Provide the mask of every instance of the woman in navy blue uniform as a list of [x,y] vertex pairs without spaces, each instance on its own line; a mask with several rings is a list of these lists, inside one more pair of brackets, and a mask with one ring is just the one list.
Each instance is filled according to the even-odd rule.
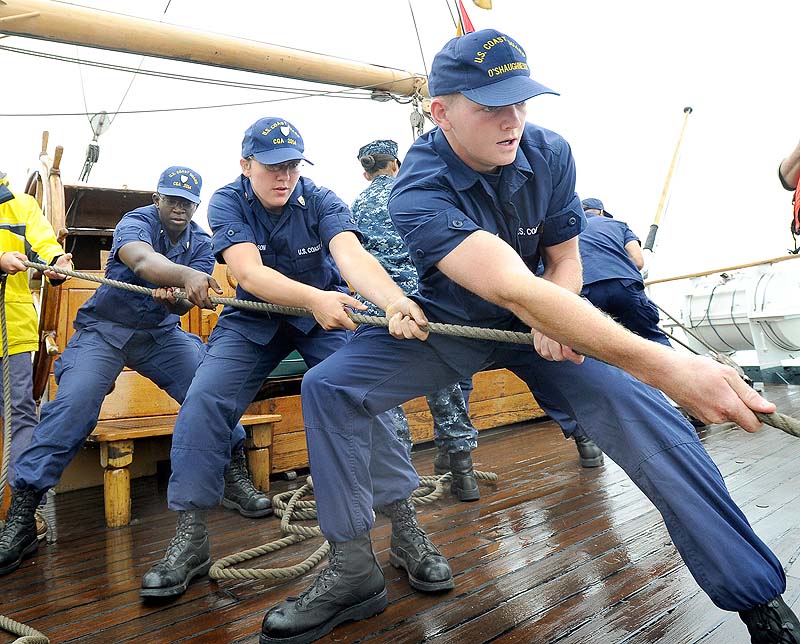
[[[405,241],[420,278],[419,292],[413,296],[432,321],[532,332],[534,347],[432,335],[424,342],[402,343],[379,328],[360,329],[344,348],[305,374],[302,403],[309,450],[314,460],[334,459],[343,466],[314,473],[320,523],[357,542],[372,525],[372,515],[362,495],[374,485],[369,457],[361,445],[369,440],[373,416],[410,398],[468,376],[490,363],[510,368],[539,396],[566,411],[648,496],[659,509],[676,546],[698,584],[720,608],[740,612],[755,642],[800,642],[800,624],[780,596],[787,586],[781,563],[753,531],[727,491],[721,475],[701,445],[694,430],[654,386],[710,423],[732,420],[751,432],[761,427],[752,410],[769,413],[775,408],[750,388],[731,369],[708,359],[674,351],[631,333],[579,297],[581,276],[577,237],[585,220],[575,189],[575,167],[569,146],[561,136],[526,122],[526,99],[553,91],[532,80],[524,51],[516,41],[494,30],[483,30],[451,40],[435,57],[429,79],[431,114],[439,127],[417,139],[406,156],[388,203],[393,222]],[[267,613],[262,626],[261,644],[309,642],[345,619],[363,618],[381,609],[373,600],[374,588],[351,588],[341,581],[353,578],[358,562],[344,557],[324,580],[313,585],[299,609],[289,599]],[[285,615],[295,616],[296,628],[287,636]],[[338,613],[327,612],[330,597],[340,598]],[[545,266],[544,279],[534,276],[541,256]]]
[[[96,424],[103,400],[124,367],[130,367],[151,380],[181,404],[206,348],[200,338],[181,329],[178,318],[194,306],[214,308],[208,296],[209,289],[222,293],[212,274],[214,264],[210,236],[191,219],[200,201],[201,175],[186,166],[171,166],[161,174],[152,204],[125,214],[116,227],[104,277],[157,290],[152,297],[102,284],[79,310],[74,321],[75,332],[55,364],[55,377],[59,386],[55,399],[44,405],[30,444],[20,455],[11,479],[12,504],[0,538],[0,575],[18,568],[23,558],[37,550],[33,513],[41,496],[58,482],[63,472]],[[269,499],[256,491],[251,482],[242,484],[247,472],[236,471],[236,495],[242,503],[247,496],[255,506],[269,506]],[[172,286],[183,288],[189,300],[176,300]],[[245,437],[241,425],[235,429],[240,443]]]
[[[219,503],[223,493],[223,471],[230,456],[233,429],[269,374],[294,349],[311,368],[344,346],[355,325],[347,315],[346,306],[361,311],[366,307],[350,295],[347,283],[386,312],[392,334],[398,338],[422,336],[417,325],[427,322],[418,306],[409,299],[360,243],[358,230],[348,206],[331,191],[302,176],[300,164],[306,161],[301,133],[286,119],[270,117],[258,120],[245,132],[240,163],[242,175],[212,195],[207,212],[217,260],[226,264],[237,281],[237,298],[309,309],[310,317],[287,316],[226,307],[209,339],[208,348],[179,413],[174,430],[171,454],[172,470],[168,492],[169,508],[179,513],[177,532],[165,555],[142,579],[142,596],[168,596],[182,593],[192,578],[206,573],[211,565],[206,511]],[[418,527],[410,496],[419,481],[406,452],[394,434],[390,419],[383,413],[370,421],[371,429],[359,444],[370,462],[373,485],[351,501],[362,509],[365,502],[372,522],[373,502],[393,518],[392,560],[408,569],[411,581],[431,590],[453,587],[449,566]],[[360,588],[383,590],[383,576],[367,539],[350,547],[340,547],[344,534],[328,524],[320,526],[332,545],[331,561],[357,559],[362,573],[352,582]],[[332,468],[353,468],[356,463],[342,463],[337,454],[309,453],[312,477]],[[364,525],[352,528],[365,533]]]

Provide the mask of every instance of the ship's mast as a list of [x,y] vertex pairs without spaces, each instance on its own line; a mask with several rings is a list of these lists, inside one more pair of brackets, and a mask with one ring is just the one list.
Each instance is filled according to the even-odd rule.
[[373,65],[227,36],[50,0],[0,0],[0,33],[209,65],[294,79],[355,88],[364,88],[405,96],[427,96],[426,76],[417,73]]

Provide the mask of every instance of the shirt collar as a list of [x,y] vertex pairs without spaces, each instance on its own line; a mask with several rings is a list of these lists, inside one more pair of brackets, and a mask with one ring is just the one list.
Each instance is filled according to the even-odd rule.
[[[446,162],[453,187],[457,190],[465,190],[480,181],[480,173],[472,169],[459,157],[455,153],[441,130],[437,128],[434,132],[432,141],[434,150]],[[529,178],[533,176],[533,171],[528,160],[520,146],[517,150],[515,161],[509,166],[504,166],[501,171],[502,175],[501,182],[510,182],[514,191]]]
[[[304,178],[300,177],[284,208],[288,206],[296,206],[306,210],[308,206],[307,202],[303,195],[303,184]],[[252,206],[256,201],[261,205],[262,209],[266,210],[258,199],[254,192],[250,179],[244,175],[241,175],[240,180],[242,189],[245,197]]]

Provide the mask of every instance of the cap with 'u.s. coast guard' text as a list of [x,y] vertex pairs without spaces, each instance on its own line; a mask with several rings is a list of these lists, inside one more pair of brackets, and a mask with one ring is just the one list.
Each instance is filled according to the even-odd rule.
[[186,199],[193,203],[200,204],[200,193],[202,185],[202,179],[199,173],[185,166],[171,166],[162,172],[158,182],[157,193],[163,195],[181,197]]
[[458,93],[481,105],[498,107],[522,102],[540,94],[559,94],[530,78],[530,71],[525,52],[519,44],[508,36],[492,29],[486,29],[451,39],[434,58],[427,86],[432,97]]
[[294,126],[284,119],[273,117],[264,117],[255,122],[246,130],[242,144],[242,158],[253,157],[262,164],[273,165],[295,160],[302,160],[313,165],[304,155],[304,143],[302,137]]

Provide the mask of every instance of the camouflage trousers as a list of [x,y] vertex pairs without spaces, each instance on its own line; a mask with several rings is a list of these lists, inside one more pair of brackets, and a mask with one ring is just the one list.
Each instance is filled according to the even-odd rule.
[[[474,450],[477,446],[477,430],[472,424],[468,415],[468,400],[473,386],[470,378],[454,385],[444,388],[426,396],[426,400],[433,419],[435,444],[440,451],[448,453]],[[407,419],[402,405],[389,410],[398,439],[410,453],[413,443]]]

